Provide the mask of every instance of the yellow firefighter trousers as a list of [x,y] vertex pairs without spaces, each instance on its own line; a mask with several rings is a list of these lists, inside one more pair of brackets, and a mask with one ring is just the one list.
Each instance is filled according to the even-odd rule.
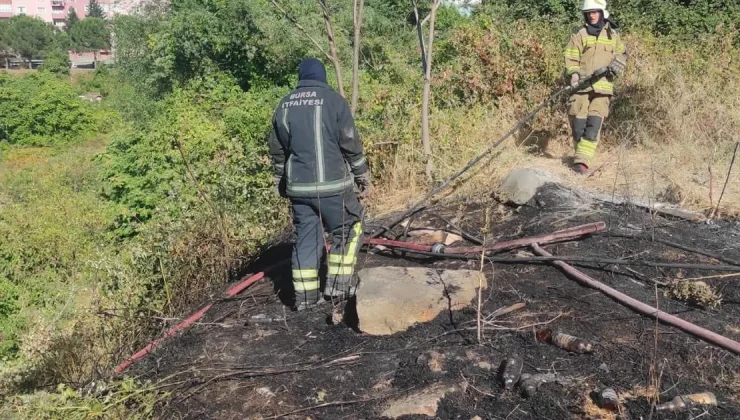
[[575,144],[575,150],[574,163],[579,163],[590,167],[597,148],[604,119],[608,116],[611,96],[592,92],[578,93],[571,96],[568,102],[573,137]]

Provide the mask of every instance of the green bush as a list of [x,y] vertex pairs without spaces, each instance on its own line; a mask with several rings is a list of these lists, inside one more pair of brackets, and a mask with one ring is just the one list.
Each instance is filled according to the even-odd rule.
[[11,144],[46,146],[69,142],[82,139],[97,128],[98,118],[91,105],[80,100],[77,96],[73,87],[67,82],[49,74],[39,73],[32,73],[20,78],[0,74],[0,114],[3,118],[0,122],[0,141],[6,141]]
[[[271,194],[271,164],[267,155],[267,137],[274,105],[284,91],[276,90],[244,92],[236,85],[227,81],[193,83],[188,89],[177,90],[164,101],[161,113],[151,120],[150,125],[142,130],[130,123],[115,133],[107,154],[109,162],[105,197],[126,206],[129,212],[121,217],[121,227],[127,233],[132,221],[145,222],[157,213],[176,217],[195,202],[201,200],[194,179],[222,207],[244,211],[276,201]],[[193,172],[188,173],[183,154]]]
[[26,331],[26,327],[37,322],[44,322],[47,316],[58,320],[74,311],[76,307],[66,305],[73,297],[76,302],[84,302],[82,289],[92,286],[96,274],[89,264],[103,254],[110,239],[107,229],[115,213],[112,206],[98,197],[100,164],[92,158],[101,146],[81,145],[67,151],[59,152],[49,149],[13,148],[0,164],[0,196],[3,202],[0,218],[0,333],[4,338],[0,343],[0,358],[15,358],[20,349],[21,337]]
[[[124,124],[115,132],[105,157],[107,162],[105,197],[123,206],[123,210],[116,219],[115,230],[120,239],[136,237],[135,245],[139,250],[131,255],[131,265],[142,269],[135,275],[143,284],[130,292],[137,306],[167,305],[169,311],[200,299],[194,291],[222,283],[253,253],[285,225],[285,205],[272,191],[272,167],[267,151],[267,137],[274,105],[285,91],[281,89],[243,92],[229,76],[195,81],[184,89],[177,89],[164,100],[160,111],[144,128],[134,124]],[[113,279],[109,287],[112,294],[122,282]],[[167,280],[178,284],[173,294],[169,294]]]
[[61,76],[69,76],[71,63],[67,53],[61,50],[54,50],[45,56],[44,62],[39,69],[41,72],[47,72]]
[[[608,2],[608,8],[614,21],[625,31],[648,29],[656,35],[686,42],[692,42],[702,35],[714,33],[722,28],[727,28],[740,22],[740,2],[729,0],[613,0]],[[554,25],[580,25],[584,21],[580,12],[581,0],[549,0],[545,1],[529,0],[488,0],[480,13],[504,18],[509,21],[515,20],[540,21],[547,22],[547,26]],[[735,43],[740,42],[740,37],[736,36]]]

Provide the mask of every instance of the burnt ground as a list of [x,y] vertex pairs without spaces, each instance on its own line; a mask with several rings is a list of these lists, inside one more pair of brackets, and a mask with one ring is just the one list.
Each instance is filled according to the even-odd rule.
[[[377,419],[390,402],[436,383],[456,387],[439,402],[436,419],[583,419],[616,418],[593,405],[589,393],[609,386],[617,390],[623,402],[623,419],[740,419],[740,357],[636,313],[596,291],[580,285],[548,264],[498,264],[484,266],[490,287],[483,291],[482,315],[522,301],[526,307],[487,323],[482,342],[477,342],[475,305],[464,311],[441,313],[436,319],[391,336],[377,337],[360,334],[342,323],[331,325],[331,303],[306,313],[287,311],[274,292],[291,279],[286,264],[267,273],[273,283],[264,280],[235,299],[218,302],[201,323],[190,328],[133,368],[131,373],[170,385],[172,394],[159,405],[158,416],[164,419],[241,419],[250,418]],[[643,232],[740,260],[740,225],[734,222],[699,224],[654,216],[637,209],[602,204],[577,198],[560,187],[547,185],[530,204],[515,210],[490,200],[474,203],[460,201],[430,209],[415,220],[413,226],[445,227],[432,213],[459,220],[458,226],[482,238],[486,209],[489,215],[489,241],[526,237],[603,219],[608,225],[608,232],[544,247],[553,254],[675,262],[717,264],[716,260],[646,240],[611,236],[609,232],[634,233]],[[740,278],[706,279],[722,296],[722,304],[713,310],[669,299],[652,281],[713,275],[717,272],[632,266],[631,271],[612,265],[582,264],[577,267],[593,277],[641,301],[655,305],[665,311],[736,340],[740,340]],[[524,358],[524,373],[554,372],[571,382],[544,384],[531,399],[501,388],[497,366],[513,353]],[[371,251],[362,255],[360,266],[422,266],[443,269],[477,269],[479,263]],[[681,394],[710,391],[716,394],[719,406],[656,414],[647,398],[656,383],[661,403]],[[543,328],[557,329],[594,342],[593,354],[574,354],[535,339],[535,332]],[[266,253],[260,264],[272,264],[289,259],[289,246],[282,245]],[[286,319],[255,322],[254,315]],[[403,419],[423,419],[427,416],[415,415]]]

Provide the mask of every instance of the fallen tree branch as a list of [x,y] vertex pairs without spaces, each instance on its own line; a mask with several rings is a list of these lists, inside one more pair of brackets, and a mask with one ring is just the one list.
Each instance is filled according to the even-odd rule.
[[641,200],[630,199],[621,197],[613,197],[610,195],[598,193],[591,195],[597,200],[616,205],[630,204],[652,212],[674,217],[693,222],[700,222],[705,218],[700,214],[678,208],[665,203],[656,202],[652,202]]
[[[596,222],[559,231],[549,234],[517,239],[509,241],[497,242],[487,246],[465,247],[458,247],[446,248],[443,253],[437,255],[477,254],[484,250],[489,253],[528,246],[534,243],[551,243],[575,239],[593,233],[604,230],[607,225],[603,222]],[[391,247],[397,247],[412,250],[428,252],[433,251],[431,246],[415,244],[413,243],[376,238],[367,238],[363,243],[373,245],[381,245]]]
[[[600,291],[613,299],[642,314],[649,316],[673,326],[693,335],[709,343],[714,344],[735,354],[740,354],[740,343],[681,319],[673,315],[668,314],[622,293],[592,278],[561,261],[553,261],[553,265],[560,268],[573,279],[587,286]],[[534,243],[532,247],[535,253],[543,256],[552,257],[552,255]]]
[[660,243],[678,249],[694,253],[718,260],[733,265],[740,266],[740,261],[737,261],[712,252],[695,248],[663,239],[653,238],[647,235],[641,234],[636,235],[610,232],[604,234],[605,235],[624,238],[645,240]]
[[449,225],[452,229],[456,230],[459,235],[463,238],[477,245],[484,245],[483,240],[482,240],[467,232],[446,218],[435,213],[429,213],[429,215]]
[[[532,264],[547,263],[555,261],[582,262],[615,265],[660,267],[667,268],[715,271],[740,272],[740,267],[732,265],[694,264],[684,263],[672,263],[653,261],[627,260],[621,259],[611,259],[598,257],[578,256],[563,255],[565,256],[533,257],[522,257],[518,258],[504,257],[486,257],[486,260],[491,263],[516,264]],[[439,253],[420,251],[415,249],[404,249],[404,251],[409,253],[439,258],[444,258],[470,260],[477,260],[481,257],[468,255]]]

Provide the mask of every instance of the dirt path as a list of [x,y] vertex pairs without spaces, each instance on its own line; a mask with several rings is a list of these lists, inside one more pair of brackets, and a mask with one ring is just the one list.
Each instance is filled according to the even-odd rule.
[[[476,342],[475,309],[441,314],[433,321],[389,337],[372,337],[357,333],[343,324],[331,325],[331,304],[305,314],[286,312],[267,282],[251,289],[238,299],[219,303],[203,322],[179,337],[137,366],[135,372],[150,378],[181,382],[159,410],[161,419],[264,419],[268,418],[323,419],[377,419],[392,401],[431,387],[450,389],[437,406],[436,419],[576,419],[617,418],[592,404],[590,392],[613,386],[623,399],[626,419],[650,418],[651,406],[645,398],[656,385],[662,402],[685,393],[714,391],[721,405],[670,414],[653,414],[652,419],[740,419],[740,358],[631,311],[595,291],[580,286],[549,265],[487,265],[485,269],[490,287],[484,291],[483,315],[522,301],[526,307],[488,323],[481,343]],[[548,187],[538,195],[535,206],[526,206],[515,212],[503,205],[458,203],[433,210],[440,214],[460,218],[459,226],[480,236],[486,208],[490,208],[491,236],[501,240],[538,234],[593,221],[605,220],[611,232],[637,232],[644,228],[657,236],[708,250],[740,260],[740,228],[735,224],[698,225],[651,216],[639,210],[578,201],[560,188]],[[633,266],[634,273],[614,266],[583,268],[588,274],[633,297],[655,306],[665,311],[736,340],[740,340],[740,279],[705,279],[723,298],[717,309],[704,309],[666,298],[653,282],[676,278],[688,278],[717,273]],[[717,262],[651,242],[599,234],[579,241],[547,246],[553,254],[703,263]],[[502,389],[497,373],[499,364],[513,353],[523,357],[527,373],[557,373],[565,383],[545,383],[531,399]],[[375,254],[363,254],[363,267],[395,265],[477,269],[479,263]],[[571,354],[549,344],[538,343],[533,335],[547,326],[590,340],[595,346],[594,354]],[[288,257],[289,247],[280,247],[269,258],[275,262]],[[268,273],[278,285],[290,279],[287,271]],[[441,226],[438,220],[424,215],[415,225]],[[254,315],[286,320],[254,323]],[[430,418],[420,415],[400,418]]]

